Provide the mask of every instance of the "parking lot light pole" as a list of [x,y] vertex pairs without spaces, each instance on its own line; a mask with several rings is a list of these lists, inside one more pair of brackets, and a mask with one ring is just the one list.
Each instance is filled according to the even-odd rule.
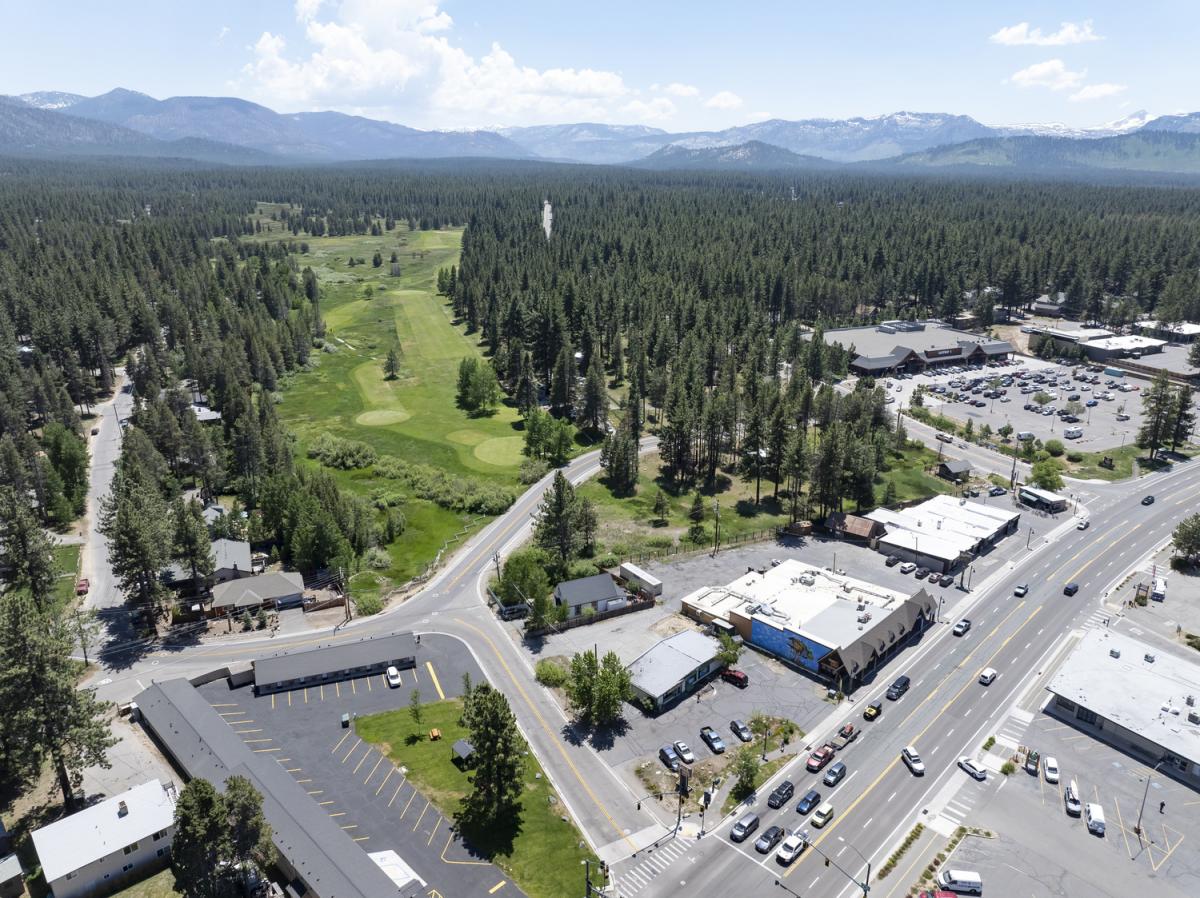
[[1165,759],[1161,759],[1154,767],[1150,774],[1147,775],[1143,798],[1134,830],[1140,839],[1142,833],[1142,820],[1150,783],[1153,773],[1156,773],[1165,761]]

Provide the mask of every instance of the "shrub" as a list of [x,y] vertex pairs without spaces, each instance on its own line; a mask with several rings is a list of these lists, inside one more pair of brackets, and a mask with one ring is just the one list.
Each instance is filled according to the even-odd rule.
[[1065,446],[1059,439],[1050,439],[1045,444],[1045,450],[1051,457],[1061,457],[1065,451]]
[[1084,457],[1082,453],[1072,451],[1072,452],[1067,453],[1066,457],[1068,461],[1074,463],[1078,463],[1082,462]]
[[535,677],[540,684],[553,688],[562,686],[568,678],[568,670],[558,662],[550,659],[544,659],[538,661],[535,667]]
[[549,470],[549,466],[547,462],[541,459],[531,458],[523,462],[519,471],[519,479],[521,483],[527,485],[535,483],[547,474]]
[[385,569],[391,566],[391,558],[388,552],[380,547],[370,547],[365,554],[364,561],[368,567],[379,570]]
[[426,499],[448,510],[490,515],[500,514],[510,506],[515,498],[511,491],[503,487],[467,477],[452,475],[431,466],[409,462],[392,456],[385,456],[376,462],[373,470],[378,476],[403,482],[420,498]]
[[307,453],[308,457],[315,458],[325,466],[347,470],[367,467],[376,462],[377,454],[372,447],[359,441],[343,439],[327,431],[321,434],[309,447]]
[[373,592],[354,598],[354,605],[356,613],[361,616],[369,616],[377,614],[383,609],[383,602],[380,596]]
[[986,751],[990,750],[995,744],[996,739],[992,736],[989,736],[983,745],[983,750]]
[[1016,768],[1012,761],[1006,761],[1002,766],[1000,772],[1005,776],[1010,776],[1015,772]]

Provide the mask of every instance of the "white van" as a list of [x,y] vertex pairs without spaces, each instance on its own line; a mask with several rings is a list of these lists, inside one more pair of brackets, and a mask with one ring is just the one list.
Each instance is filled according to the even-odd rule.
[[1067,439],[1078,439],[1082,437],[1083,433],[1082,429],[1077,427],[1072,427],[1064,430],[1064,437]]
[[942,869],[935,879],[940,888],[964,894],[981,895],[983,886],[981,876],[978,872],[952,869]]
[[1017,439],[1020,441],[1029,441],[1034,439],[1034,433],[1027,431],[1022,431],[1017,433]]
[[1087,803],[1084,809],[1084,816],[1088,831],[1099,836],[1104,836],[1106,824],[1104,813],[1102,808],[1099,804],[1093,803]]

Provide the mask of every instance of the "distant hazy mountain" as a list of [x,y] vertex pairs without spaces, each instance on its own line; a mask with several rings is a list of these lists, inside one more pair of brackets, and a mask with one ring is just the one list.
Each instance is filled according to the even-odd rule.
[[265,154],[246,148],[204,139],[188,138],[171,141],[162,141],[120,126],[33,107],[14,97],[0,97],[0,154],[45,156],[62,155],[100,155],[115,156],[174,157],[233,164],[262,164],[270,160]]
[[66,109],[86,98],[81,95],[56,91],[43,91],[20,95],[19,99],[29,105],[39,109],[56,110]]
[[1193,134],[1200,133],[1200,112],[1193,113],[1161,116],[1146,124],[1143,130],[1148,131],[1164,131]]
[[640,125],[612,125],[592,123],[503,128],[497,132],[540,157],[603,164],[624,162],[643,157],[671,140],[671,135],[661,129]]
[[422,131],[395,124],[334,112],[281,114],[258,104],[231,97],[173,97],[162,101],[134,91],[118,89],[97,97],[84,99],[70,107],[71,114],[123,126],[163,140],[191,137],[215,139],[244,146],[285,158],[319,161],[381,159],[386,158],[479,156],[505,158],[526,158],[532,154],[500,135],[488,131],[452,132]]
[[759,141],[749,141],[742,144],[731,146],[694,148],[675,145],[665,146],[643,159],[629,164],[633,167],[656,170],[707,170],[762,171],[801,169],[830,169],[839,167],[837,163],[814,156],[803,156],[782,148]]
[[1037,136],[987,138],[906,155],[880,164],[906,169],[967,167],[981,169],[1039,172],[1125,171],[1200,174],[1200,134],[1157,132],[1143,129],[1133,133],[1115,137],[1078,139]]
[[1103,125],[1091,127],[1078,127],[1055,122],[1018,124],[993,127],[994,136],[1041,136],[1089,139],[1117,136],[1139,130],[1156,118],[1144,110],[1139,110],[1117,120]]

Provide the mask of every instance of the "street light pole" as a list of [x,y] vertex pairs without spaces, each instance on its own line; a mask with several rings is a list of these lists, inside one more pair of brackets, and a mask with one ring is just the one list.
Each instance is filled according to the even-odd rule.
[[1151,779],[1153,773],[1157,772],[1165,761],[1165,758],[1156,764],[1151,773],[1147,775],[1143,798],[1135,827],[1135,832],[1139,837],[1143,834],[1141,825],[1145,806],[1148,795],[1148,791]]

